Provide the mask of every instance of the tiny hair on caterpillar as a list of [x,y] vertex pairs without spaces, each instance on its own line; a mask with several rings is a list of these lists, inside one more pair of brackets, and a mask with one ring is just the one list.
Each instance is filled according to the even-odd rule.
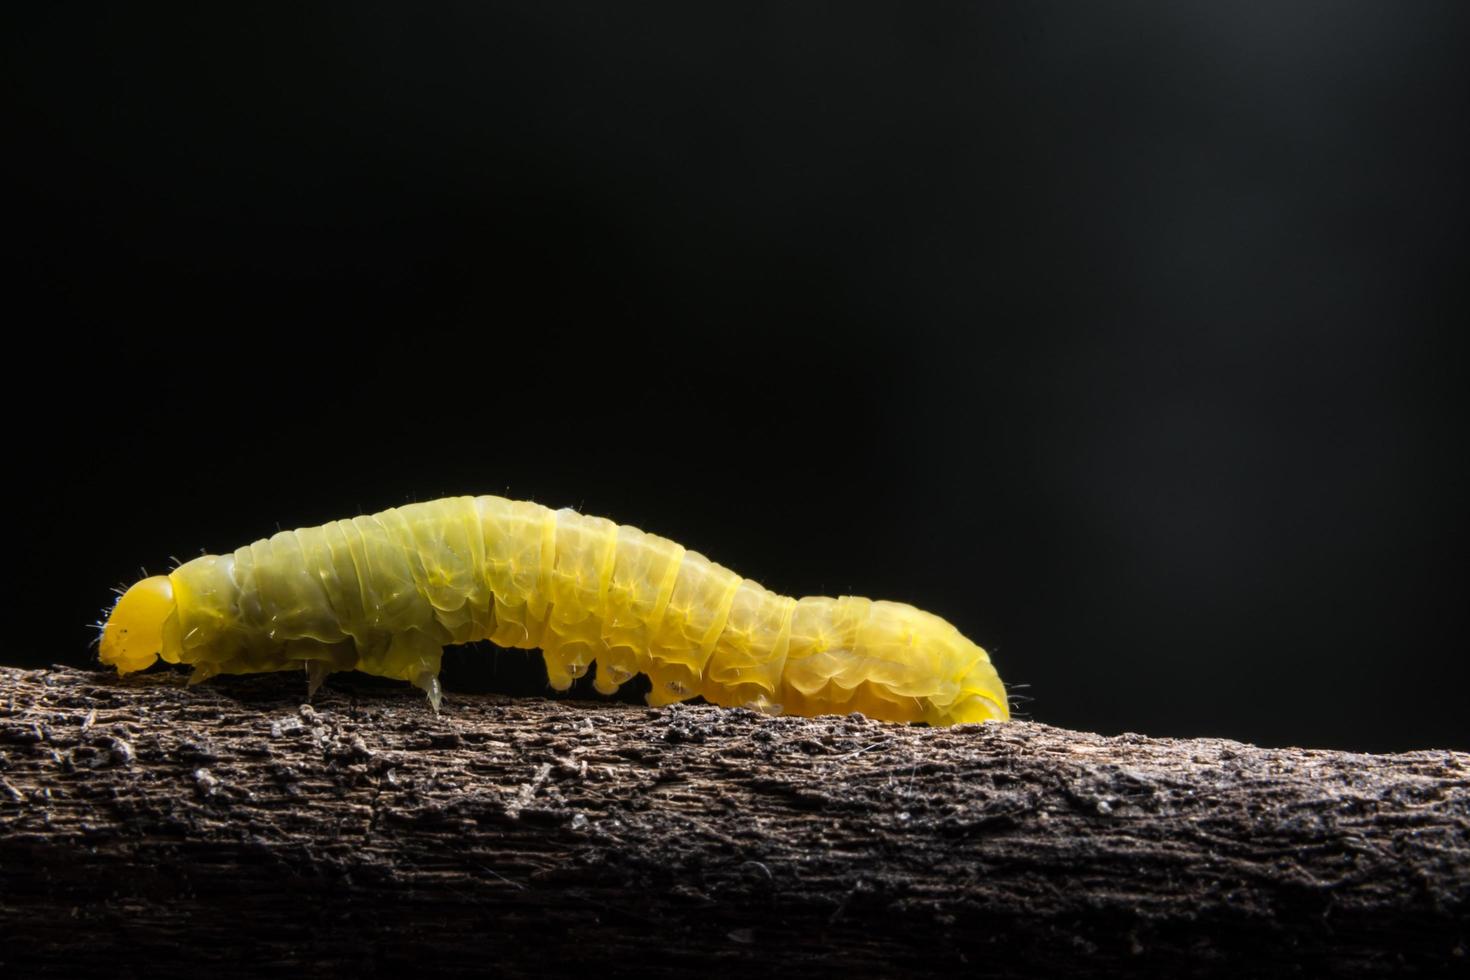
[[562,691],[593,668],[595,690],[608,695],[639,672],[651,678],[650,704],[659,706],[700,696],[715,704],[806,716],[860,712],[875,719],[941,725],[1009,719],[1008,696],[987,652],[942,618],[904,603],[849,596],[792,598],[775,594],[672,541],[597,517],[494,496],[459,496],[276,534],[225,555],[202,555],[161,576],[144,577],[121,595],[103,626],[99,658],[125,675],[163,661],[192,665],[191,684],[213,676],[305,668],[309,697],[330,672],[354,670],[409,681],[425,691],[436,712],[441,703],[440,664],[444,646],[487,639],[500,646],[542,650],[551,687]]

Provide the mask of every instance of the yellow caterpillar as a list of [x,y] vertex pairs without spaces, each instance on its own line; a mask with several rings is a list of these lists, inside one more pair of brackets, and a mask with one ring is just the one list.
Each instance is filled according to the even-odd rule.
[[944,620],[909,605],[857,597],[791,599],[766,590],[670,540],[603,519],[492,496],[446,498],[275,535],[225,555],[207,555],[133,585],[117,602],[103,628],[99,657],[123,674],[144,669],[157,659],[194,665],[190,683],[221,673],[247,673],[305,667],[312,692],[329,672],[353,669],[415,683],[440,707],[439,668],[444,645],[488,639],[502,646],[542,649],[552,687],[562,691],[596,663],[595,689],[608,695],[640,671],[653,681],[648,703],[662,705],[699,696],[717,704],[804,715],[860,711],[874,718],[939,725],[1009,718],[1006,692],[986,652]]

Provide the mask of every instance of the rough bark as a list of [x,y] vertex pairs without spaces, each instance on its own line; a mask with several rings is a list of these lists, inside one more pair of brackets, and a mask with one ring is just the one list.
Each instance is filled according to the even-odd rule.
[[817,975],[959,974],[1090,977],[1129,973],[1299,975],[1458,971],[1470,964],[1470,755],[1438,750],[1390,756],[1259,748],[1227,741],[1105,737],[1023,722],[933,730],[850,718],[778,718],[701,706],[654,710],[602,703],[455,696],[437,718],[414,692],[352,678],[336,678],[306,707],[295,675],[232,679],[187,689],[171,674],[120,680],[74,669],[5,670],[0,675],[0,965],[11,976],[259,974],[265,968],[372,974],[411,969],[527,976],[570,971],[749,975],[751,969]]

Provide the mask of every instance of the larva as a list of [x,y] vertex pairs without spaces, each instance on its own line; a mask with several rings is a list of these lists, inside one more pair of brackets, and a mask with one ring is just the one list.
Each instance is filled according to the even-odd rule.
[[804,715],[859,711],[879,719],[947,724],[1009,718],[1007,695],[987,653],[943,619],[906,604],[851,596],[794,599],[774,594],[670,540],[604,519],[493,496],[462,497],[431,501],[274,535],[226,555],[206,555],[135,584],[120,597],[103,627],[100,658],[124,675],[163,660],[193,665],[191,683],[218,674],[306,668],[312,691],[329,672],[353,669],[410,682],[425,690],[437,711],[441,697],[438,677],[444,645],[488,639],[500,646],[542,649],[551,686],[563,691],[595,665],[595,688],[609,694],[640,671],[653,681],[648,703],[662,705],[699,696],[717,704]]

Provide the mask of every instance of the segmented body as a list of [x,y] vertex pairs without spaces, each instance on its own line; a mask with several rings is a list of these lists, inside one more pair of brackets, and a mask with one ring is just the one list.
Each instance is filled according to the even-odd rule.
[[908,605],[849,596],[792,598],[778,595],[667,539],[609,520],[492,496],[441,499],[278,534],[225,555],[206,555],[182,565],[167,576],[175,608],[163,625],[159,652],[166,661],[194,664],[197,677],[307,666],[318,678],[329,671],[354,669],[414,682],[438,698],[437,676],[444,645],[488,639],[502,646],[542,649],[552,687],[563,690],[591,668],[598,691],[610,693],[639,672],[651,677],[650,703],[658,705],[700,696],[714,703],[807,715],[858,710],[877,718],[940,724],[1008,717],[1005,691],[986,653],[944,620]]

